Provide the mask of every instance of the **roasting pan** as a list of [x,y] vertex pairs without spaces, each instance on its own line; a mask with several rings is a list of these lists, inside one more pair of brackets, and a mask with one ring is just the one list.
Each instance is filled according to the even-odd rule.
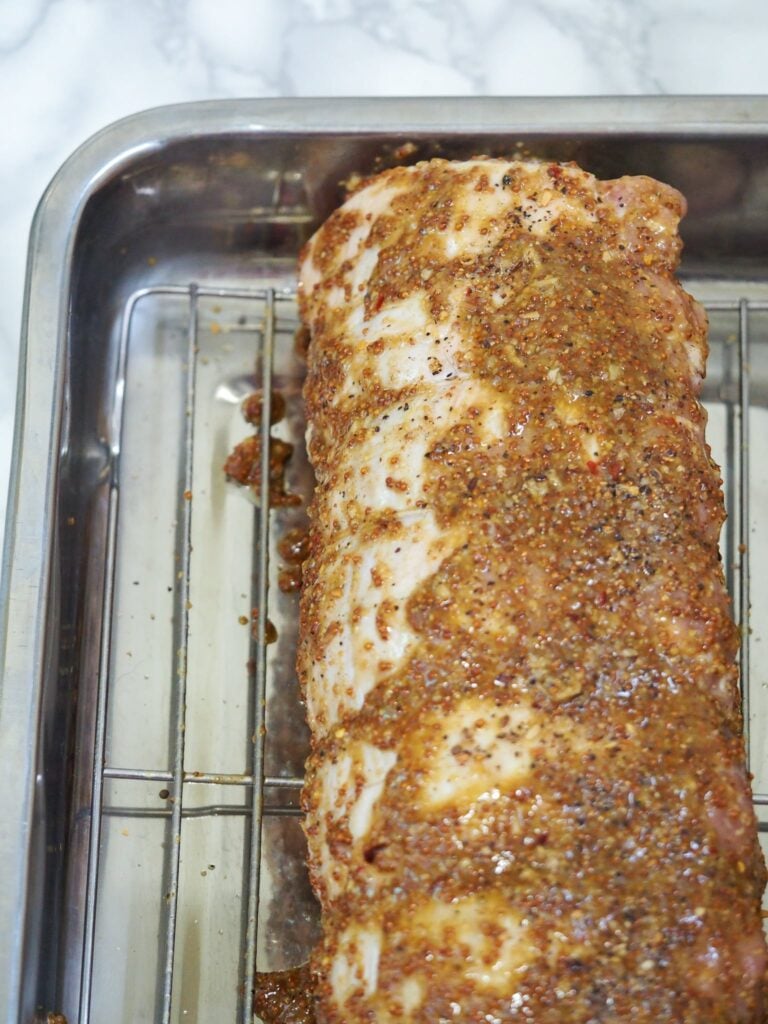
[[[647,173],[679,187],[689,199],[683,277],[711,313],[711,353],[705,393],[714,456],[723,467],[729,518],[721,539],[727,576],[744,639],[740,664],[760,826],[768,828],[768,344],[768,99],[655,99],[258,101],[201,103],[149,111],[111,126],[80,147],[54,178],[36,211],[29,251],[13,468],[3,566],[0,715],[0,1019],[27,1024],[62,1013],[70,1024],[249,1021],[252,971],[298,965],[316,938],[316,914],[304,871],[298,797],[306,740],[293,667],[297,600],[278,586],[286,531],[302,526],[313,480],[302,447],[301,355],[296,346],[295,263],[299,246],[339,200],[346,176],[433,155],[528,154],[575,161],[600,176]],[[230,449],[251,432],[239,413],[242,398],[259,386],[282,393],[288,411],[272,432],[297,446],[287,468],[287,486],[303,503],[262,514],[263,496],[226,484],[221,467]],[[277,642],[264,645],[269,620],[276,628]]]

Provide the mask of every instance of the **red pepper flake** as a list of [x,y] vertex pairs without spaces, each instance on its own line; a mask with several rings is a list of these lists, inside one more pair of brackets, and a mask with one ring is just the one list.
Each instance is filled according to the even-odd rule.
[[598,474],[599,467],[599,463],[593,460],[588,460],[586,465],[590,473],[594,475]]

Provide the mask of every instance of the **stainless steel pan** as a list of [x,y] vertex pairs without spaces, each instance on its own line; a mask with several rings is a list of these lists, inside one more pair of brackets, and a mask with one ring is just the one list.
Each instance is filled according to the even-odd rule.
[[[306,741],[293,671],[296,597],[277,588],[281,536],[302,522],[312,479],[302,448],[301,359],[295,349],[294,265],[299,246],[339,199],[345,176],[421,156],[530,153],[578,162],[601,176],[648,172],[681,188],[690,201],[683,275],[711,310],[712,350],[706,391],[715,457],[723,464],[730,518],[722,540],[728,578],[745,635],[742,666],[759,812],[768,798],[768,747],[765,727],[768,625],[768,105],[765,99],[657,99],[308,101],[206,103],[151,111],[112,126],[86,143],[61,169],[40,203],[30,241],[15,452],[4,562],[0,720],[0,1018],[28,1023],[59,1011],[71,1022],[248,1020],[252,971],[300,963],[315,938],[315,911],[303,869],[297,795]],[[305,504],[260,515],[263,498],[226,484],[220,467],[232,446],[250,432],[238,412],[241,398],[269,382],[286,397],[288,412],[272,432],[296,444],[287,483]],[[264,645],[268,617],[277,626],[278,642]]]

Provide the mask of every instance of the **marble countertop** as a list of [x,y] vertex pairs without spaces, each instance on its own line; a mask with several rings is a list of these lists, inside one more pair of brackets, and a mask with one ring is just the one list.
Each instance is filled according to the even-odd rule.
[[224,97],[396,95],[570,95],[768,93],[768,7],[763,0],[537,0],[131,0],[0,0],[0,105],[6,121],[0,155],[0,442],[0,535],[4,518],[14,414],[18,347],[28,231],[36,203],[59,164],[89,135],[117,118],[159,104]]

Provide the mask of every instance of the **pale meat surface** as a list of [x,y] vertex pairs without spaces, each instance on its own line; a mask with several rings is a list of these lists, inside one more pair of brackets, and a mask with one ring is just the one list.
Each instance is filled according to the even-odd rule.
[[719,561],[718,536],[724,517],[720,478],[704,439],[705,416],[698,399],[706,358],[706,317],[675,279],[683,198],[669,187],[643,176],[601,182],[575,166],[478,158],[391,169],[368,181],[327,220],[303,251],[300,275],[301,312],[311,334],[306,390],[309,451],[318,478],[302,604],[299,668],[314,740],[304,798],[313,884],[322,903],[324,938],[313,959],[320,1024],[479,1022],[709,1024],[763,1021],[764,942],[759,908],[765,877],[744,764],[735,657],[738,643]]

